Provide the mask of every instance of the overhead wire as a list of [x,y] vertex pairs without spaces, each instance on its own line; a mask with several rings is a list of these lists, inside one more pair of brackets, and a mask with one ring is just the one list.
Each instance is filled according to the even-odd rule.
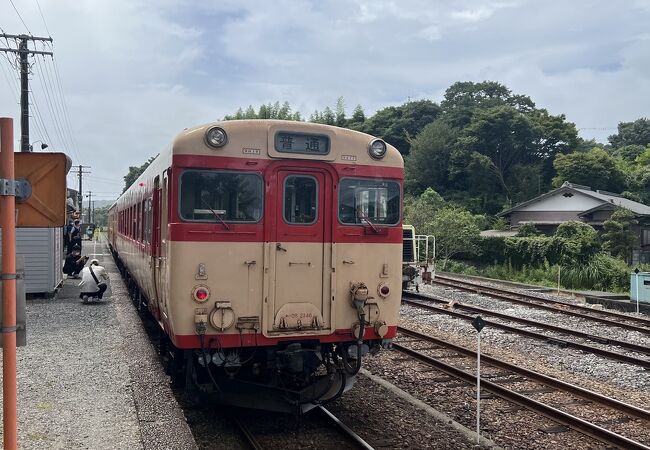
[[[61,80],[60,72],[59,72],[55,57],[52,55],[51,60],[54,74],[55,74],[54,80],[56,83],[63,111],[63,119],[66,125],[70,140],[73,146],[73,150],[76,155],[76,151],[79,147],[75,136],[73,132],[72,123],[67,105],[67,101]],[[50,46],[51,49],[53,53],[53,46]]]
[[46,23],[45,18],[42,11],[40,4],[38,0],[36,0],[36,3],[38,7],[39,12],[43,21],[45,28],[49,36],[51,37],[51,33],[50,33]]
[[29,28],[26,24],[15,5],[13,1],[14,0],[9,0],[13,8],[27,31],[28,31],[30,35],[32,34]]
[[55,108],[56,118],[58,123],[64,140],[64,144],[67,148],[71,148],[72,144],[67,135],[66,132],[63,119],[63,113],[58,99],[56,95],[56,91],[53,86],[52,77],[49,71],[45,56],[43,54],[39,63],[39,71],[43,77],[43,67],[46,74],[44,77],[45,85],[49,90],[48,92],[51,98],[54,110]]
[[35,119],[40,122],[45,134],[47,141],[50,145],[54,145],[54,141],[51,138],[49,134],[48,130],[46,126],[41,112],[36,99],[36,96],[33,95],[31,98],[32,99],[32,103],[34,107]]
[[[40,75],[38,78],[40,83],[43,90],[50,116],[54,125],[54,131],[61,147],[64,147],[68,145],[63,135],[56,111],[49,90],[46,86],[44,79],[43,72],[39,63],[37,63],[38,70]],[[34,59],[38,62],[38,57]]]

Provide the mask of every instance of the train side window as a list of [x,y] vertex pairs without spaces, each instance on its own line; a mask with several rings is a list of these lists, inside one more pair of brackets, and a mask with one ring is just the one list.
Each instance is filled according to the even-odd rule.
[[134,205],[130,207],[131,218],[130,237],[134,239],[136,235],[136,222],[135,205]]
[[143,202],[144,208],[144,239],[143,237],[145,243],[151,243],[151,237],[152,215],[152,198],[148,198]]
[[285,177],[283,201],[284,203],[283,212],[284,219],[287,223],[304,225],[316,223],[318,216],[318,188],[316,179],[310,176],[296,176],[292,175]]
[[397,225],[400,221],[400,184],[394,181],[381,180],[344,178],[340,181],[338,213],[340,223],[350,225],[365,225],[369,220],[372,224],[391,225]]

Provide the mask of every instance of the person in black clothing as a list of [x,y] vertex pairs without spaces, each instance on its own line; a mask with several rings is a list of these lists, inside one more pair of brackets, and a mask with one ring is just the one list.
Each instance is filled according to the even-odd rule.
[[71,253],[74,247],[78,246],[80,252],[81,249],[81,236],[80,223],[79,219],[75,220],[73,225],[69,232],[68,253]]
[[63,268],[63,273],[73,278],[78,278],[79,273],[81,272],[85,265],[88,259],[88,256],[81,256],[79,247],[75,246],[70,254],[66,257],[65,262]]
[[70,253],[69,249],[70,249],[69,241],[70,243],[69,235],[71,230],[73,226],[73,222],[71,219],[67,222],[69,223],[64,227],[63,231],[64,243],[64,248],[66,252],[66,255]]

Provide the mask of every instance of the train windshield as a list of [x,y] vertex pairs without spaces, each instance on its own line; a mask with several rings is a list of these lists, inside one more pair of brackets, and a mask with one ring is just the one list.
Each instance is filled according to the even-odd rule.
[[262,218],[263,204],[263,181],[259,175],[251,173],[187,170],[180,176],[180,215],[183,220],[207,222],[257,222]]
[[400,220],[400,188],[398,183],[394,181],[359,179],[346,178],[340,181],[339,198],[339,219],[341,223],[358,225],[367,223],[387,225],[397,225]]

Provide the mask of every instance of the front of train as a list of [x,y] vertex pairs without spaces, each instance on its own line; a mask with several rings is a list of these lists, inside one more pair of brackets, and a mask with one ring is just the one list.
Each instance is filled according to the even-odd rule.
[[173,345],[171,371],[199,396],[213,396],[222,403],[280,411],[304,411],[335,399],[350,387],[365,355],[389,347],[396,332],[400,299],[402,244],[401,220],[403,161],[397,149],[364,133],[323,125],[283,121],[227,121],[187,130],[175,140],[169,182],[169,230],[163,265],[169,281],[160,297],[160,317]]

